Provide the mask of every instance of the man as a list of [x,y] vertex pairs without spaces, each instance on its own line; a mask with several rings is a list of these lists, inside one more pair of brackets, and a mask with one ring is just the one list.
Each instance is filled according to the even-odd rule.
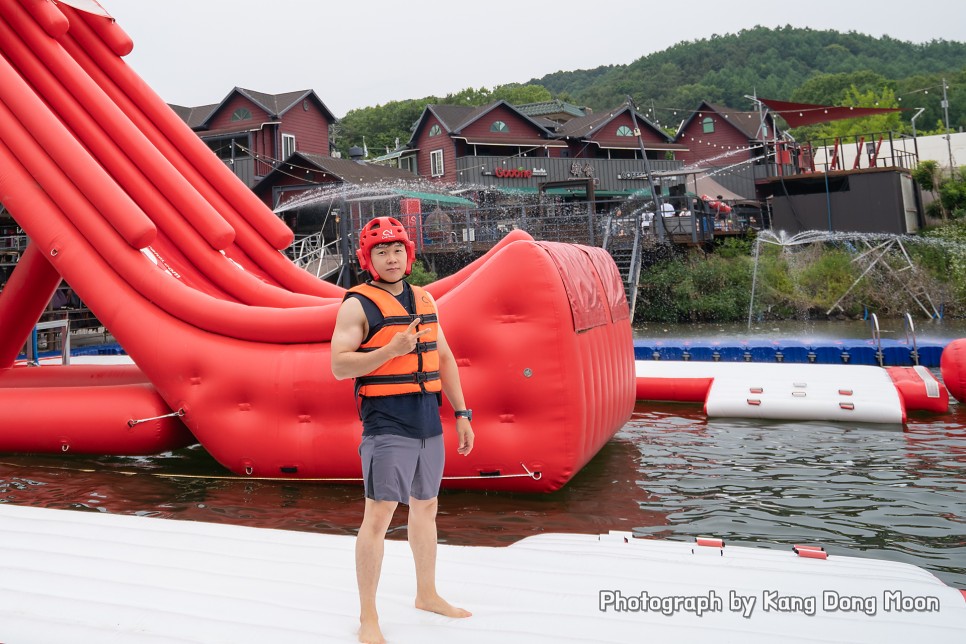
[[438,594],[435,583],[437,499],[444,463],[442,428],[439,413],[440,395],[444,393],[456,412],[459,454],[468,455],[473,447],[472,413],[465,405],[456,362],[437,319],[435,302],[429,293],[404,281],[415,259],[415,248],[398,219],[381,216],[369,222],[361,231],[358,255],[361,268],[368,271],[373,279],[348,291],[338,313],[331,343],[332,372],[337,379],[355,378],[364,430],[360,448],[366,497],[364,517],[356,542],[356,567],[360,598],[360,642],[384,643],[376,608],[376,594],[383,557],[385,535],[398,503],[409,504],[408,537],[415,563],[417,582],[415,607],[450,617],[469,617],[471,612],[452,606]]

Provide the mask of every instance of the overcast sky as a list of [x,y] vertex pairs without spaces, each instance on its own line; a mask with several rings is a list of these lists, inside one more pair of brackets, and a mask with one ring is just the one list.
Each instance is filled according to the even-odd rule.
[[549,73],[628,63],[682,41],[707,38],[761,25],[766,27],[791,26],[855,32],[919,43],[937,39],[966,41],[966,1],[940,0],[858,2],[849,0],[768,3],[720,0],[651,3],[640,0],[573,0],[473,2],[438,0],[98,0],[136,43],[127,61],[165,101],[187,107],[220,102],[234,86],[272,94],[312,88],[338,118],[352,109],[401,100],[530,80]]

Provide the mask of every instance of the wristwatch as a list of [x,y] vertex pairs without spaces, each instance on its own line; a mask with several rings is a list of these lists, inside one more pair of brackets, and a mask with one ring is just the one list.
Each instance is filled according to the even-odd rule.
[[463,410],[455,410],[455,418],[465,418],[468,420],[472,420],[473,413],[471,409],[467,409]]

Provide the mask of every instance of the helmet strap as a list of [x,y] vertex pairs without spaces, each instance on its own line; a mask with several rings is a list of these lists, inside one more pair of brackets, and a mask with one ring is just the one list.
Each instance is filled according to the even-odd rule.
[[387,285],[393,285],[400,282],[404,280],[406,276],[404,276],[394,281],[390,282],[385,280],[381,277],[372,280]]

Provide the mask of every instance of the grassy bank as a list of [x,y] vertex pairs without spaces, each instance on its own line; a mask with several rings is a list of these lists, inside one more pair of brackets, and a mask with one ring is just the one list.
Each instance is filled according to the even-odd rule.
[[784,245],[752,237],[721,240],[711,252],[692,249],[648,266],[642,270],[635,320],[645,322],[735,322],[747,319],[750,311],[754,319],[819,319],[827,317],[861,317],[867,310],[881,317],[900,316],[909,311],[915,316],[926,315],[923,307],[947,317],[966,316],[966,221],[956,220],[897,241],[862,235],[804,244]]

